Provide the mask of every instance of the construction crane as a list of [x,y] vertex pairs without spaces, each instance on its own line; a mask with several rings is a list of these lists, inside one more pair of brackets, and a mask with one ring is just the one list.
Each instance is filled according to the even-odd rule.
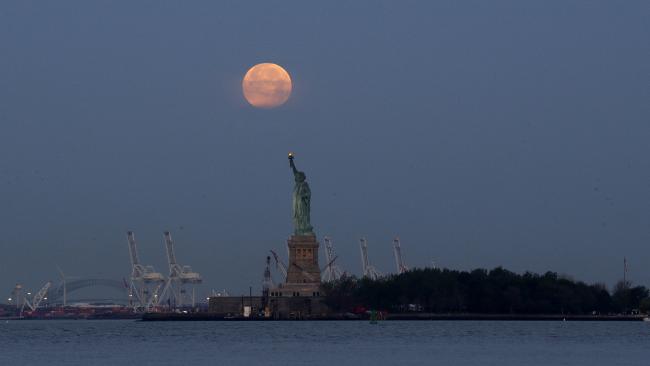
[[202,278],[200,274],[193,271],[191,267],[186,265],[182,266],[177,262],[175,254],[174,245],[170,232],[166,231],[164,234],[164,238],[169,267],[169,274],[164,288],[160,298],[162,298],[169,293],[168,299],[171,306],[183,306],[187,304],[186,299],[187,299],[185,285],[192,285],[191,307],[195,307],[195,296],[194,285],[202,283]]
[[360,244],[361,256],[363,276],[374,280],[378,279],[381,275],[370,263],[368,257],[367,240],[364,238],[360,238]]
[[[155,271],[153,266],[146,266],[141,264],[139,259],[134,231],[127,231],[127,238],[132,268],[129,290],[129,301],[134,310],[149,310],[152,306],[156,306],[160,300],[159,293],[160,289],[165,282],[164,276],[160,273]],[[135,296],[135,302],[132,301]]]
[[276,269],[280,271],[284,279],[283,282],[286,281],[287,275],[287,268],[286,264],[283,263],[275,251],[271,250],[270,251],[274,258],[276,266]]
[[47,300],[47,292],[51,286],[51,282],[48,281],[36,294],[35,293],[31,299],[31,301],[26,295],[23,299],[22,305],[20,309],[20,315],[22,318],[22,314],[26,305],[34,312],[40,305],[42,301]]
[[[321,277],[326,276],[327,276],[328,268],[330,268],[332,265],[333,267],[335,262],[338,258],[338,256],[334,256],[334,258],[325,264],[325,266],[320,270],[321,276]],[[324,281],[328,281],[327,279]]]
[[324,241],[326,248],[325,254],[326,256],[326,265],[324,268],[324,277],[325,281],[330,282],[338,280],[343,274],[343,271],[334,263],[338,257],[334,253],[331,239],[327,236],[324,236]]
[[404,263],[401,250],[401,246],[399,237],[396,237],[393,241],[393,250],[396,263],[397,271],[398,275],[404,273],[408,271],[408,268]]

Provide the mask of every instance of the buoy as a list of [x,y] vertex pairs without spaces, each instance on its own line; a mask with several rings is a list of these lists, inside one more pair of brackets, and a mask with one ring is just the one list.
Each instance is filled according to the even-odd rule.
[[370,324],[377,324],[377,312],[375,310],[371,310],[370,315]]

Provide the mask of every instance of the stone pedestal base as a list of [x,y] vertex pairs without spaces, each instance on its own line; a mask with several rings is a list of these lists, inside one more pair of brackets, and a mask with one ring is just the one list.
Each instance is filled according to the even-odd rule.
[[289,251],[289,262],[287,270],[287,277],[286,282],[270,290],[270,297],[316,297],[320,296],[320,286],[321,282],[320,269],[318,262],[318,252],[319,244],[314,235],[294,235],[289,238],[287,243]]
[[318,263],[318,252],[319,244],[316,239],[315,235],[301,236],[293,235],[288,239],[289,256],[289,260],[286,283],[287,285],[298,284],[312,284],[318,287],[321,281],[320,270]]

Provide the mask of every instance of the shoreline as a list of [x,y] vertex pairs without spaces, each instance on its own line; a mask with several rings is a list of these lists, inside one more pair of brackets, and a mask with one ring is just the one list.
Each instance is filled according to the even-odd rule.
[[[387,314],[381,321],[503,321],[628,321],[644,321],[645,315],[573,315],[551,314],[534,314],[530,315],[522,314]],[[240,316],[236,317],[211,313],[190,313],[186,314],[174,313],[147,313],[142,315],[140,321],[369,321],[368,316],[361,316],[350,314],[335,314],[324,317],[313,317],[278,319],[258,317],[245,318]]]

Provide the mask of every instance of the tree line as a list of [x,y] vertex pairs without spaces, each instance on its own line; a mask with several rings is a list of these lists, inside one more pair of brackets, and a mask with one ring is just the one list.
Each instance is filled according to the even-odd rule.
[[398,275],[392,275],[375,280],[345,276],[336,281],[323,284],[326,304],[335,312],[349,312],[361,308],[383,310],[394,312],[419,311],[437,313],[525,314],[613,314],[650,311],[649,290],[643,286],[633,286],[629,283],[619,282],[610,293],[604,284],[588,284],[549,272],[542,275],[528,272],[519,274],[498,267],[492,270],[478,269],[469,272],[445,269],[414,269]]

